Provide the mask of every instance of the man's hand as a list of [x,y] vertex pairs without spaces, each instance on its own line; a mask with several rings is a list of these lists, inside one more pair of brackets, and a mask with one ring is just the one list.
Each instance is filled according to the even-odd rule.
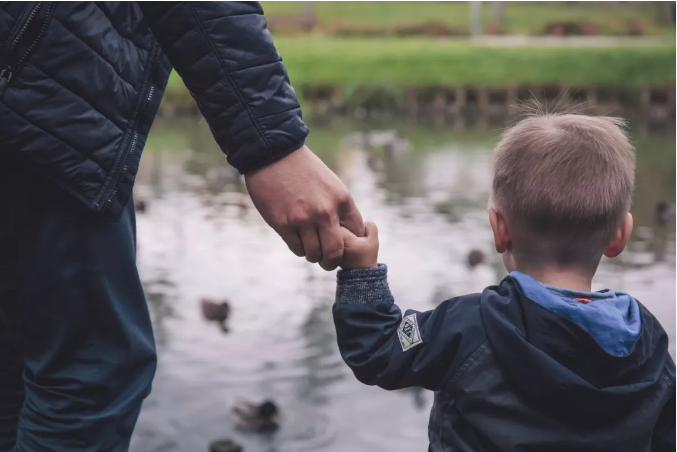
[[284,240],[292,252],[299,256],[306,256],[306,260],[313,263],[319,262],[323,269],[332,270],[336,268],[343,257],[344,247],[341,225],[359,237],[363,237],[365,230],[361,215],[347,189],[338,177],[307,147],[304,146],[280,160],[245,176],[247,188],[254,204],[264,219]]
[[378,229],[374,223],[368,222],[365,225],[365,233],[364,237],[357,237],[345,228],[342,228],[344,243],[344,253],[342,261],[340,263],[341,268],[345,270],[360,268],[372,268],[377,267],[379,246],[378,233]]

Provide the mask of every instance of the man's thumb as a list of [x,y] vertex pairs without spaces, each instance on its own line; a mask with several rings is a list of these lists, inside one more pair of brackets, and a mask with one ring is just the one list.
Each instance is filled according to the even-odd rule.
[[370,238],[378,238],[378,229],[376,225],[372,222],[365,222],[365,237]]

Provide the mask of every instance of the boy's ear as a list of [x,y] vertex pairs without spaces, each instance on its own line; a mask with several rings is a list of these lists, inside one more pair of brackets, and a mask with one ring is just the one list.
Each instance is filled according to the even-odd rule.
[[628,212],[622,223],[618,228],[614,236],[604,251],[604,255],[610,258],[618,257],[625,248],[631,235],[633,228],[633,216]]
[[489,210],[489,219],[494,236],[495,248],[498,253],[501,254],[505,252],[509,249],[511,242],[510,234],[507,223],[502,215],[492,207]]

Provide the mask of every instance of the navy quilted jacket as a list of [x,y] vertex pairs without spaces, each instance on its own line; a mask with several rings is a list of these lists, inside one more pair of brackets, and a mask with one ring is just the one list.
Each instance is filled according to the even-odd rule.
[[259,2],[1,2],[0,12],[0,164],[9,165],[18,160],[25,162],[72,194],[88,208],[112,218],[119,216],[131,193],[142,149],[161,100],[172,65],[181,76],[229,161],[243,174],[277,160],[303,145],[308,132],[302,120],[298,102],[281,59],[274,46]]

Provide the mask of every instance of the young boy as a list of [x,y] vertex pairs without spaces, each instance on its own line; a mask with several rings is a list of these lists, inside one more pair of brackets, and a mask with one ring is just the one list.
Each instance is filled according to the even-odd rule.
[[344,231],[345,250],[333,312],[341,355],[361,382],[392,390],[416,385],[436,392],[429,425],[430,451],[629,451],[675,451],[675,366],[668,352],[668,337],[659,323],[645,307],[628,294],[609,290],[591,292],[591,282],[602,256],[615,257],[623,251],[633,228],[629,211],[634,187],[634,152],[618,119],[572,115],[543,115],[525,119],[505,132],[495,151],[493,186],[489,218],[496,248],[510,274],[497,286],[488,287],[481,293],[449,299],[430,312],[407,311],[403,317],[388,288],[386,265],[377,264],[378,240],[376,226],[369,224],[364,239]]

